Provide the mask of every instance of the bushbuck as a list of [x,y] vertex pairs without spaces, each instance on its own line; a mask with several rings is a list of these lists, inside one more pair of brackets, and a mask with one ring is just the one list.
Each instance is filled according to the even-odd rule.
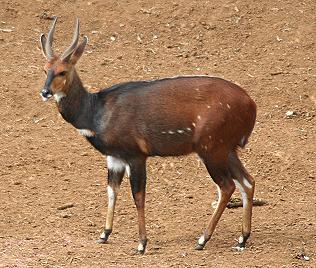
[[107,157],[108,183],[108,208],[105,227],[97,243],[106,243],[112,231],[114,211],[118,193],[125,171],[129,178],[138,216],[139,238],[138,252],[144,254],[147,242],[144,213],[146,180],[146,159],[154,155],[162,157],[186,155],[194,152],[201,158],[218,189],[219,200],[216,208],[196,246],[197,251],[203,249],[206,243],[210,239],[219,220],[237,185],[241,193],[243,201],[243,210],[242,233],[238,240],[237,249],[243,249],[250,234],[255,182],[239,159],[237,153],[238,148],[245,146],[252,131],[256,120],[256,104],[240,86],[220,78],[205,76],[183,76],[147,81],[139,81],[120,83],[94,93],[88,92],[82,83],[75,66],[84,51],[88,40],[85,35],[79,44],[79,21],[77,18],[72,43],[62,55],[56,55],[52,48],[53,36],[57,18],[55,18],[47,36],[41,34],[40,39],[42,51],[47,60],[44,69],[47,76],[45,84],[40,94],[45,101],[54,96],[59,111],[63,118],[72,125],[99,151]]

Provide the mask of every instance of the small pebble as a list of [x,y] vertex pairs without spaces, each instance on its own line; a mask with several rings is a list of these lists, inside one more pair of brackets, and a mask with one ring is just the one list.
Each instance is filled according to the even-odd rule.
[[295,114],[295,112],[294,111],[290,111],[290,110],[286,112],[285,115],[286,118],[292,118]]

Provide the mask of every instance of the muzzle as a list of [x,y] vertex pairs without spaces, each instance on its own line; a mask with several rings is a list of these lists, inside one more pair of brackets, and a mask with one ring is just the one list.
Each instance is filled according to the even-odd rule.
[[53,94],[51,90],[50,91],[50,86],[54,78],[54,72],[51,70],[49,70],[47,75],[47,79],[46,79],[44,87],[41,92],[40,94],[44,102],[45,101],[46,101],[53,96]]
[[46,101],[53,96],[51,91],[49,89],[45,88],[43,88],[40,94],[44,102],[45,101]]

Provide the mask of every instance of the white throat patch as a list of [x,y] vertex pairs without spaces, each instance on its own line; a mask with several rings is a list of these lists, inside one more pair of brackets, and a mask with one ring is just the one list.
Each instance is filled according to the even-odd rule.
[[66,96],[67,95],[63,92],[61,91],[59,92],[58,92],[53,95],[57,103],[59,103],[62,98]]
[[91,137],[95,136],[95,133],[92,131],[88,129],[77,129],[77,130],[79,133],[80,134],[86,137]]

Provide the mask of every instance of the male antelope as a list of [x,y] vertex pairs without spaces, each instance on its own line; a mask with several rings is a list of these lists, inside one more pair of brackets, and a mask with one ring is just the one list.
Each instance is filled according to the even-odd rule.
[[243,211],[242,234],[238,241],[237,248],[243,249],[251,231],[252,204],[254,192],[254,181],[237,157],[237,148],[245,146],[254,127],[256,116],[256,105],[243,89],[232,83],[216,77],[197,76],[168,78],[150,81],[126,82],[101,90],[97,93],[89,93],[84,87],[74,66],[81,56],[87,43],[87,37],[84,37],[82,42],[78,44],[79,34],[79,23],[77,19],[72,44],[61,56],[57,56],[52,49],[53,34],[56,22],[55,18],[47,37],[43,33],[40,38],[43,53],[48,61],[44,67],[47,77],[41,96],[46,100],[53,96],[56,100],[59,111],[65,120],[70,123],[98,150],[107,157],[108,179],[108,209],[105,227],[98,242],[105,243],[112,231],[114,210],[118,192],[125,170],[130,180],[132,193],[138,213],[139,235],[138,253],[144,253],[147,242],[144,211],[146,178],[146,159],[150,156],[176,156],[189,154],[195,152],[203,161],[210,175],[216,184],[219,192],[219,202],[203,234],[198,241],[196,249],[201,250],[210,238],[232,194],[237,186],[241,192],[243,200]]

